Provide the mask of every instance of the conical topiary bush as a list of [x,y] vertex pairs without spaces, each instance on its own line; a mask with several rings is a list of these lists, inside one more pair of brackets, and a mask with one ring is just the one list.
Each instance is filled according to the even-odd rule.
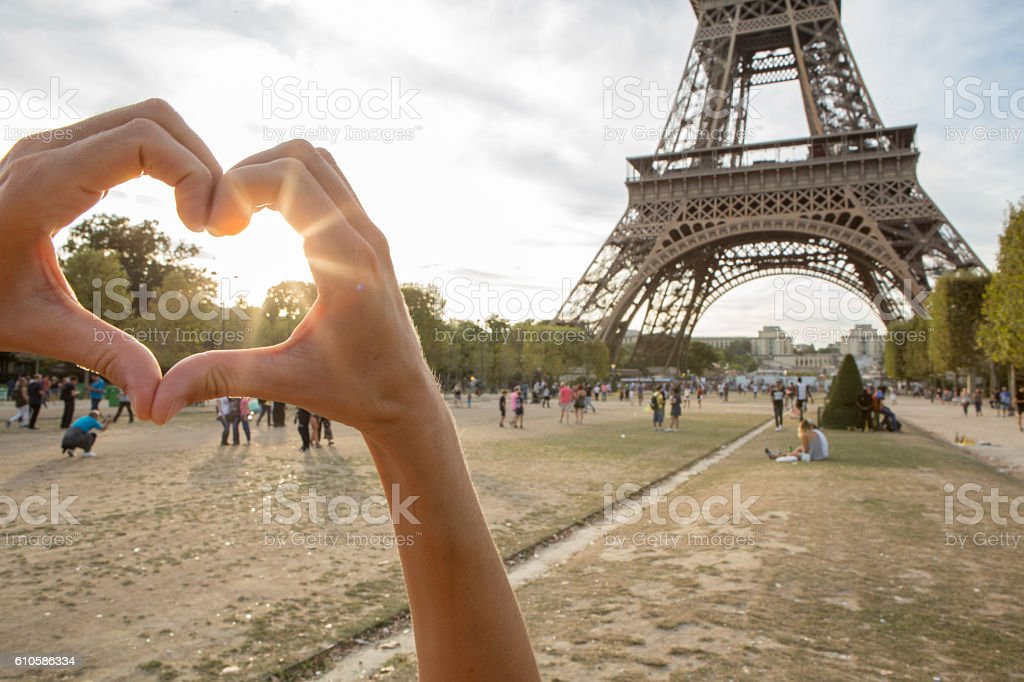
[[822,414],[820,427],[837,429],[859,428],[861,424],[860,410],[856,400],[864,389],[858,367],[852,355],[847,354],[844,358],[829,391],[825,408]]

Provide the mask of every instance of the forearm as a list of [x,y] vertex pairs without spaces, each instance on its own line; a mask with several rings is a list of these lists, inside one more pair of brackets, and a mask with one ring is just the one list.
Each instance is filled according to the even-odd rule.
[[[420,673],[422,680],[535,680],[539,678],[525,624],[471,484],[450,412],[435,390],[419,401],[415,419],[404,429],[365,437],[391,504],[416,497],[406,508],[409,514],[394,517],[396,535],[409,538],[409,543],[399,546],[414,625]],[[393,489],[398,491],[399,499],[391,499]]]

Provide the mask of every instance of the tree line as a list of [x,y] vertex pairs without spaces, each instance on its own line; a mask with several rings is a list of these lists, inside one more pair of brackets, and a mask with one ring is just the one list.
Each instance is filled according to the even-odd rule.
[[973,389],[973,378],[990,372],[1005,378],[1004,386],[1014,382],[1014,367],[1024,367],[1024,200],[1009,208],[1000,244],[996,272],[991,274],[963,270],[947,273],[938,279],[925,304],[929,319],[919,317],[889,323],[885,351],[885,373],[896,379],[912,381],[933,381],[942,386],[947,373],[954,373],[954,387],[963,385]]
[[[186,356],[206,350],[271,346],[287,339],[317,298],[316,286],[311,282],[283,281],[269,288],[263,302],[258,305],[241,297],[221,301],[220,283],[213,273],[191,263],[201,252],[193,243],[175,243],[159,229],[156,221],[148,220],[135,224],[123,216],[100,214],[86,218],[72,227],[60,255],[61,266],[80,304],[106,321],[148,345],[165,370]],[[611,372],[607,346],[576,327],[529,320],[513,323],[494,316],[479,322],[446,319],[443,314],[445,303],[437,287],[408,284],[401,288],[428,362],[441,383],[449,386],[469,380],[493,387],[514,382],[556,378],[575,371],[585,378],[607,380]]]

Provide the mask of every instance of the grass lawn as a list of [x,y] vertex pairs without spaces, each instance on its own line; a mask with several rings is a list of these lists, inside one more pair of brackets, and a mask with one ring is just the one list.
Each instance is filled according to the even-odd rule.
[[[976,524],[944,524],[944,484],[977,483],[987,492],[992,486],[1011,498],[1024,494],[1024,484],[919,433],[877,434],[830,432],[833,453],[830,461],[811,464],[779,464],[768,461],[762,450],[792,444],[793,432],[768,432],[676,491],[703,501],[715,494],[730,496],[733,484],[740,484],[743,496],[760,495],[751,509],[761,523],[661,525],[650,521],[613,531],[623,542],[592,546],[566,564],[519,592],[545,680],[721,680],[725,679],[832,680],[894,679],[990,680],[1021,679],[1024,636],[1019,626],[1019,605],[1023,602],[1021,526],[999,526],[988,518]],[[956,503],[954,514],[967,509]]]

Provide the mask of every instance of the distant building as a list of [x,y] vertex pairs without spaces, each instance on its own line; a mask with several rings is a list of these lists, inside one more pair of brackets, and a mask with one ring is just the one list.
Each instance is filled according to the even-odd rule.
[[840,342],[839,350],[842,355],[849,354],[856,358],[865,357],[881,360],[884,355],[884,337],[869,324],[856,325]]
[[725,351],[734,343],[739,342],[750,341],[750,337],[729,336],[731,337],[696,337],[692,338],[692,342],[699,342],[710,346],[718,350]]
[[883,370],[885,342],[884,337],[869,324],[861,324],[856,326],[840,340],[839,347],[840,357],[848,354],[852,355],[863,376],[880,376],[884,374]]
[[751,339],[752,356],[759,359],[790,355],[794,353],[792,339],[788,333],[779,326],[764,326],[755,338]]

